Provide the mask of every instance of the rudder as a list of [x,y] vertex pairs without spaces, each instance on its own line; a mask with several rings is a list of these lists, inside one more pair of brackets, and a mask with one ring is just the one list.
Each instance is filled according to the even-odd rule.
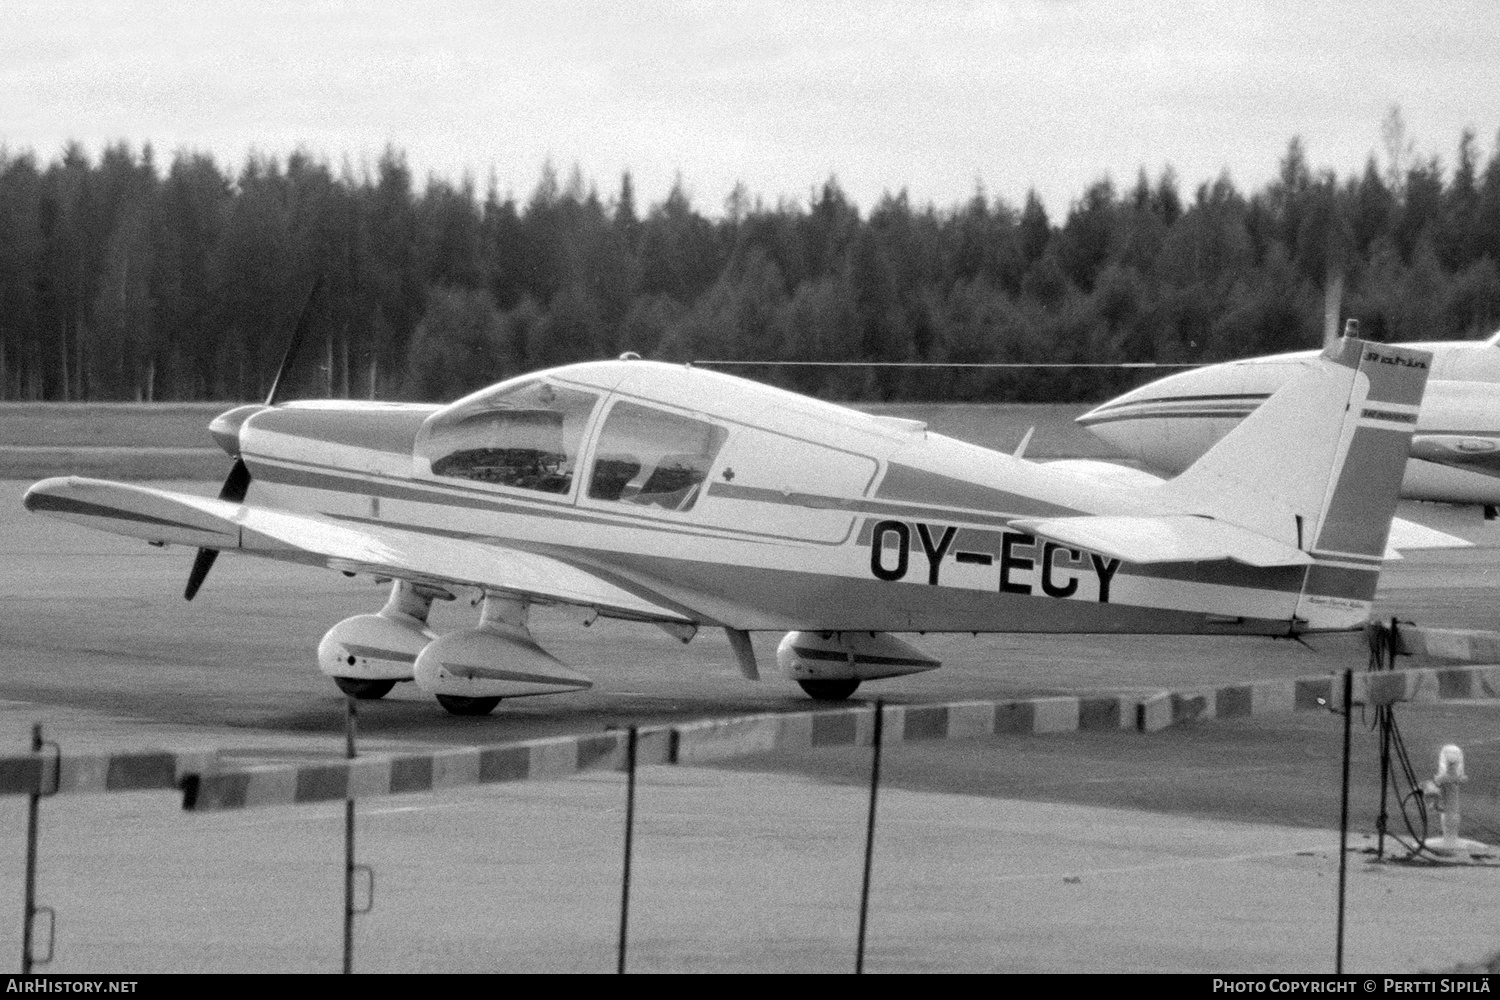
[[1301,629],[1353,628],[1365,621],[1375,590],[1431,360],[1429,352],[1340,338],[1183,473],[1160,488],[1183,507],[1240,526],[1309,553],[1315,560],[1306,573],[1295,611]]
[[1374,597],[1431,362],[1431,353],[1355,340],[1341,340],[1324,353],[1342,365],[1357,361],[1357,373],[1343,429],[1345,439],[1323,503],[1310,552],[1315,561],[1306,575],[1296,614],[1312,627],[1351,627],[1364,622]]

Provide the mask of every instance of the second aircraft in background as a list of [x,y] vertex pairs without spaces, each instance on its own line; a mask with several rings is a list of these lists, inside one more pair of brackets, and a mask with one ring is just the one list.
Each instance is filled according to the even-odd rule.
[[[1167,376],[1106,402],[1078,418],[1078,422],[1128,456],[1161,473],[1175,475],[1190,465],[1319,354],[1317,349],[1210,365]],[[1484,505],[1488,517],[1500,503],[1500,334],[1483,341],[1412,343],[1405,346],[1433,353],[1433,367],[1415,428],[1400,492],[1404,499]]]

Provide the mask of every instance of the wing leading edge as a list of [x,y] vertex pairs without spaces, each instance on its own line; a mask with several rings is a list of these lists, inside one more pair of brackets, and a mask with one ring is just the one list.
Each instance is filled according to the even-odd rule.
[[664,623],[692,624],[695,619],[560,559],[477,538],[434,535],[371,523],[346,524],[329,517],[274,510],[132,484],[77,477],[58,477],[37,483],[24,495],[26,509],[103,530],[152,542],[241,551],[248,554],[432,584],[475,587],[544,601],[589,607],[609,616]]

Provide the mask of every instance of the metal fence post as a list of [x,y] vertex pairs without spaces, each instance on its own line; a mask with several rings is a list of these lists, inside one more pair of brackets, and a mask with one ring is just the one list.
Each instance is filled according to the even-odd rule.
[[[355,802],[351,789],[346,788],[345,811],[345,866],[343,948],[343,972],[350,975],[353,970],[353,925],[355,916],[369,913],[373,909],[374,895],[373,869],[369,866],[355,863]],[[356,745],[357,712],[355,698],[346,695],[345,701],[346,759],[352,760],[357,756]],[[364,907],[355,907],[355,878],[361,871],[366,877],[366,901]]]
[[1349,818],[1350,772],[1352,709],[1352,669],[1346,669],[1343,676],[1342,710],[1344,718],[1343,734],[1342,774],[1337,923],[1336,938],[1336,974],[1343,974],[1347,867],[1347,845]]
[[626,806],[620,918],[617,954],[617,974],[624,974],[626,970],[628,923],[632,861],[638,729],[632,725],[627,731],[626,756]]
[[[43,740],[41,723],[33,725],[31,750],[37,757],[38,768],[35,788],[28,794],[27,837],[24,883],[22,974],[30,974],[34,966],[50,963],[54,954],[55,932],[55,912],[52,908],[36,905],[36,884],[39,832],[39,806],[41,798],[56,793],[59,775],[58,758],[54,758],[54,764],[50,778],[40,756],[43,747],[50,743],[55,749],[57,744]],[[47,945],[45,957],[37,957],[34,946],[37,917],[44,914],[47,918]]]
[[877,699],[874,706],[872,763],[864,861],[858,931],[855,974],[863,973],[876,817],[882,746],[883,700]]
[[[1377,838],[1377,859],[1384,860],[1384,845],[1389,821],[1388,804],[1388,789],[1391,783],[1391,755],[1394,719],[1394,704],[1376,705],[1376,717],[1380,740],[1380,776],[1381,788],[1379,812],[1376,820]],[[1396,653],[1399,641],[1396,617],[1391,617],[1388,633],[1376,624],[1374,634],[1376,638],[1370,668],[1374,670],[1394,670]]]

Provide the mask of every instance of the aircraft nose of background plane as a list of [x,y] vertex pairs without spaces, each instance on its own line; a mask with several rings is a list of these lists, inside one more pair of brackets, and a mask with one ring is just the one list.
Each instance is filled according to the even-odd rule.
[[1159,449],[1158,435],[1164,414],[1177,412],[1185,401],[1192,400],[1205,391],[1206,379],[1201,368],[1167,376],[1122,394],[1101,404],[1076,418],[1074,422],[1128,457],[1154,465],[1164,457],[1154,452]]
[[[1238,385],[1247,381],[1245,369],[1224,365],[1211,366],[1181,371],[1154,380],[1107,401],[1076,418],[1075,422],[1099,435],[1108,437],[1110,426],[1122,422],[1128,424],[1141,418],[1158,417],[1164,409],[1172,410],[1194,401],[1217,398],[1215,394],[1246,392]],[[1257,384],[1255,391],[1265,393]],[[1272,372],[1268,366],[1264,371]]]
[[1098,421],[1102,411],[1107,409],[1110,404],[1106,403],[1086,412],[1074,419],[1076,424],[1086,427],[1090,427]]
[[1138,388],[1105,402],[1075,418],[1075,423],[1089,429],[1097,434],[1100,433],[1100,425],[1136,415],[1132,412],[1138,408],[1134,405],[1143,394]]
[[263,404],[247,404],[232,409],[217,416],[209,425],[209,431],[217,445],[229,455],[238,458],[240,453],[239,432],[244,422],[252,415],[268,408]]

